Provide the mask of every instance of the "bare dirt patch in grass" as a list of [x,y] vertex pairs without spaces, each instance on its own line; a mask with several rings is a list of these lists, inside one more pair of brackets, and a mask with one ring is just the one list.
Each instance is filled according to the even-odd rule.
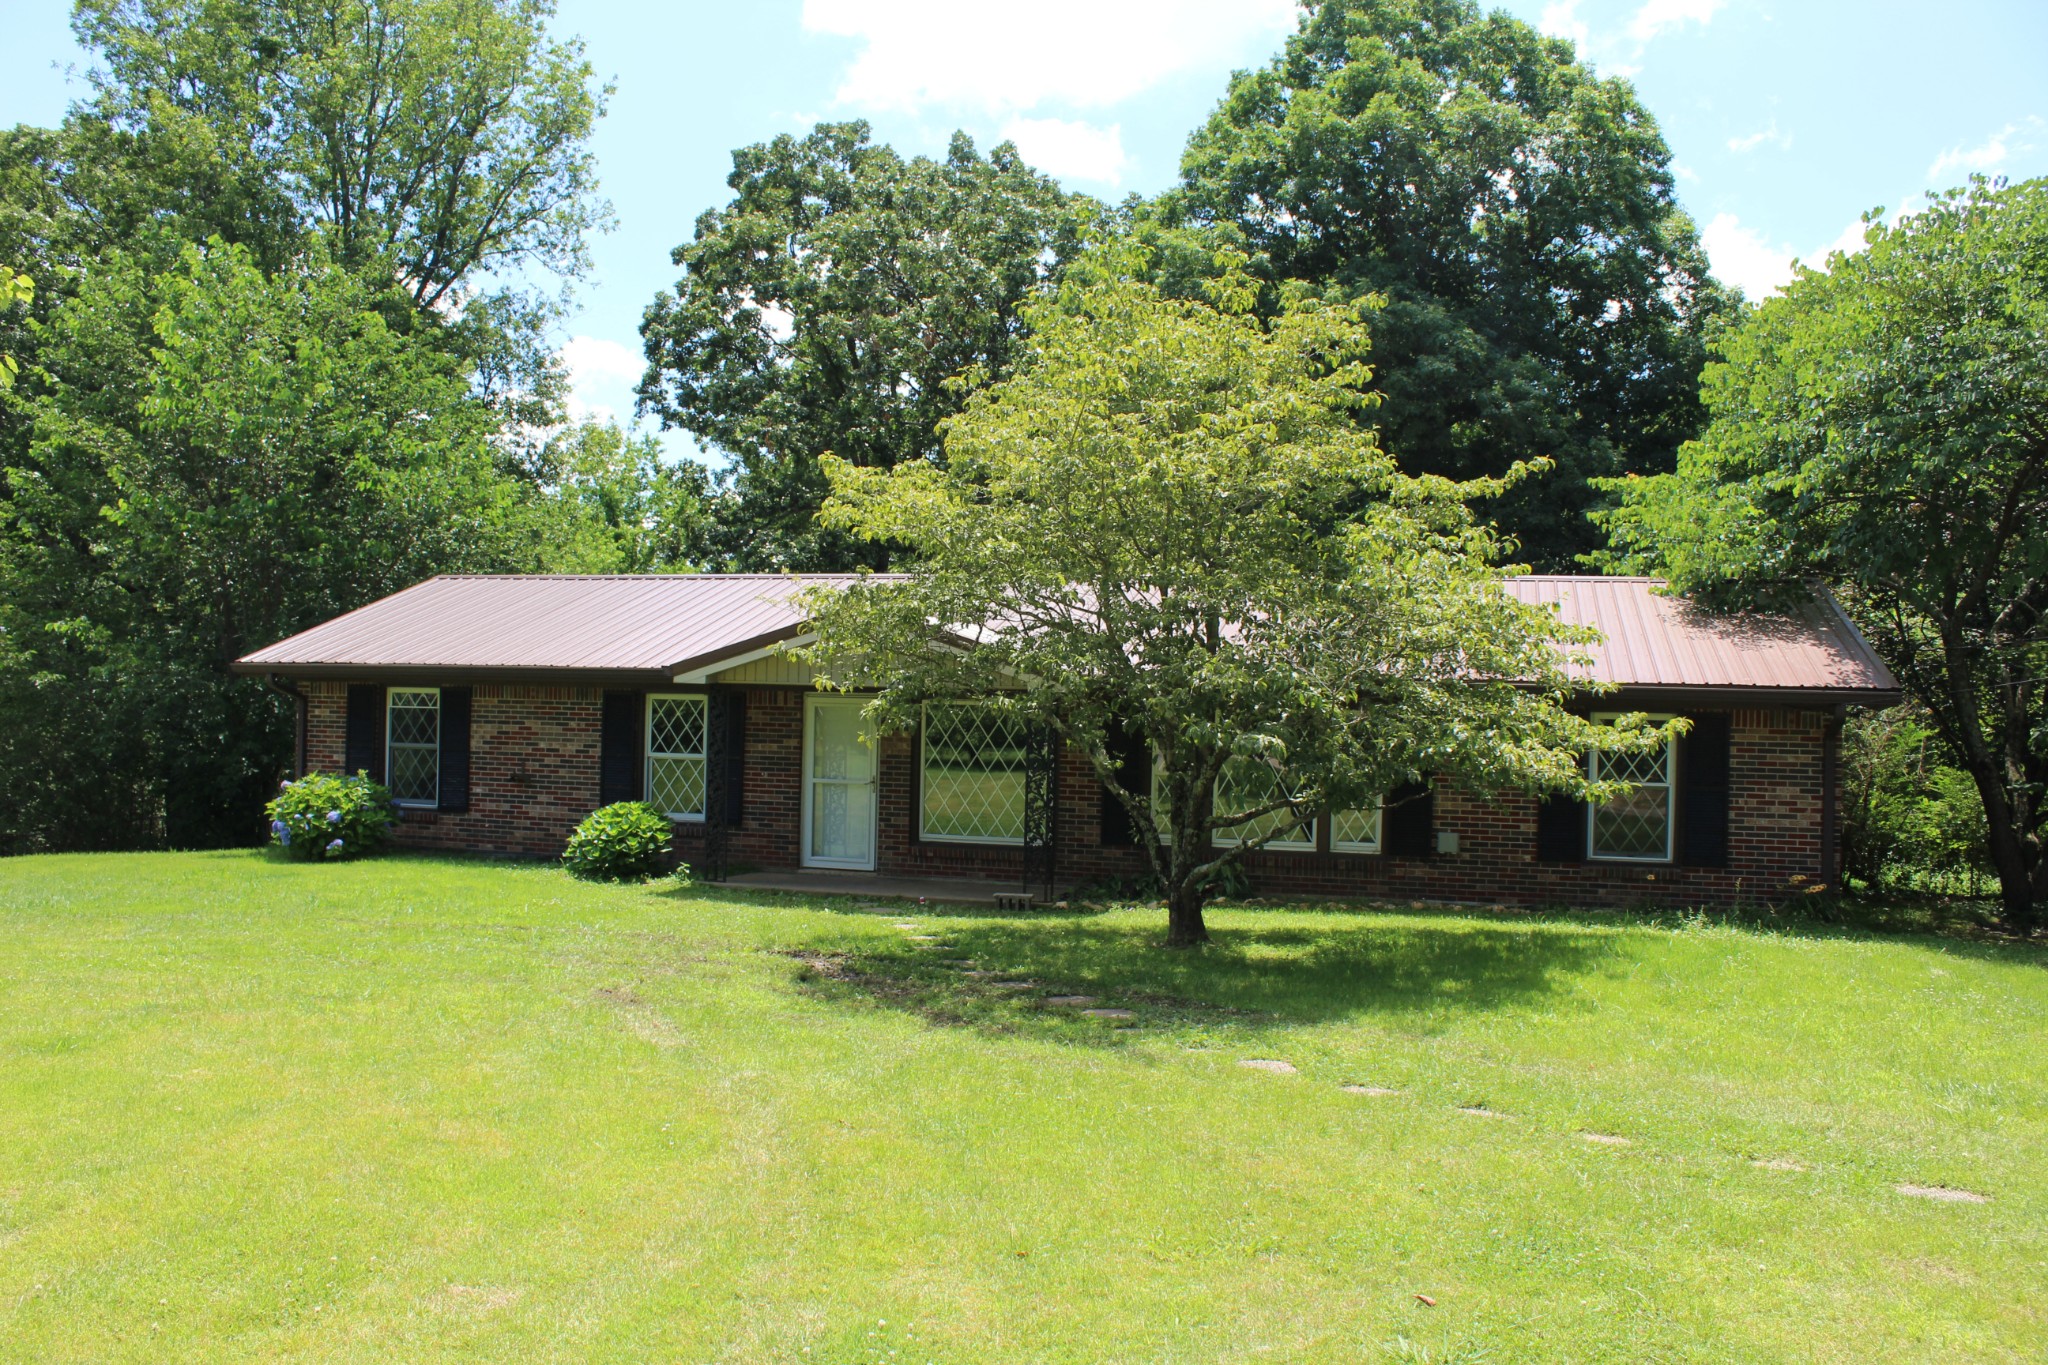
[[1582,1132],[1578,1135],[1585,1141],[1592,1144],[1618,1147],[1632,1145],[1632,1140],[1626,1137],[1610,1134],[1594,1132]]
[[1298,1075],[1298,1069],[1292,1064],[1283,1060],[1273,1059],[1241,1059],[1239,1065],[1245,1068],[1283,1075]]
[[1894,1186],[1898,1193],[1912,1197],[1944,1202],[1973,1203],[1989,1203],[1989,1196],[1976,1192],[1945,1186],[1929,1186],[1906,1182]]
[[1343,1093],[1374,1097],[1388,1097],[1400,1094],[1399,1090],[1387,1087],[1357,1084],[1348,1084],[1340,1087]]

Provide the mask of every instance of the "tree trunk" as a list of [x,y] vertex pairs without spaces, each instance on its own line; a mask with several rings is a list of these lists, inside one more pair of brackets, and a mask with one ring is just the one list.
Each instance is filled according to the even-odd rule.
[[1209,940],[1203,916],[1203,907],[1206,896],[1205,889],[1184,884],[1170,891],[1167,898],[1168,924],[1167,947],[1189,947],[1198,946]]

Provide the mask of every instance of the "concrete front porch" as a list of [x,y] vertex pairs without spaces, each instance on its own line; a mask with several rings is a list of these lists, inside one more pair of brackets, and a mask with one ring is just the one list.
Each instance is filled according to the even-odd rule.
[[[909,900],[915,902],[986,905],[1015,902],[1027,894],[1016,880],[895,876],[864,872],[808,869],[751,872],[733,875],[714,885],[729,887],[819,895],[848,896],[871,900]],[[1033,892],[1032,902],[1042,902],[1043,897]]]

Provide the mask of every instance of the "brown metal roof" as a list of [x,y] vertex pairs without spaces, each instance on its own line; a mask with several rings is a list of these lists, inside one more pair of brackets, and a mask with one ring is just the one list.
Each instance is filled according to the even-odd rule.
[[1555,604],[1563,621],[1596,627],[1605,639],[1588,650],[1594,660],[1588,677],[1633,689],[1714,689],[1839,694],[1840,700],[1897,701],[1898,683],[1834,601],[1822,597],[1784,615],[1710,613],[1679,597],[1660,594],[1664,582],[1652,578],[1530,575],[1509,580],[1506,586],[1520,600]]
[[843,576],[673,575],[510,575],[438,576],[246,656],[237,662],[242,671],[291,673],[434,669],[520,672],[671,673],[700,660],[722,657],[793,635],[803,626],[794,598],[807,584],[847,581]]
[[[805,586],[851,582],[845,575],[617,575],[438,576],[238,660],[239,670],[301,676],[606,674],[652,680],[712,665],[801,634],[805,625],[794,600]],[[1557,604],[1562,620],[1597,627],[1604,635],[1588,677],[1633,689],[1676,691],[1703,689],[1822,695],[1838,701],[1895,701],[1898,684],[1833,602],[1821,599],[1785,616],[1716,616],[1658,592],[1658,579],[1527,575],[1507,582],[1521,600]]]

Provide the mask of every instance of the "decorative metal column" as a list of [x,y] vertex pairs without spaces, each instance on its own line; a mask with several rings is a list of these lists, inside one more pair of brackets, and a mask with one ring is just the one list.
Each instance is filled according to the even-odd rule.
[[1053,898],[1056,874],[1057,740],[1050,727],[1032,726],[1026,733],[1024,759],[1024,830],[1023,889],[1028,893],[1036,889],[1047,902]]
[[731,692],[727,688],[713,687],[707,690],[704,743],[705,763],[704,818],[701,865],[693,870],[700,879],[716,882],[725,880],[728,868],[728,785],[729,751],[732,729],[730,722]]

